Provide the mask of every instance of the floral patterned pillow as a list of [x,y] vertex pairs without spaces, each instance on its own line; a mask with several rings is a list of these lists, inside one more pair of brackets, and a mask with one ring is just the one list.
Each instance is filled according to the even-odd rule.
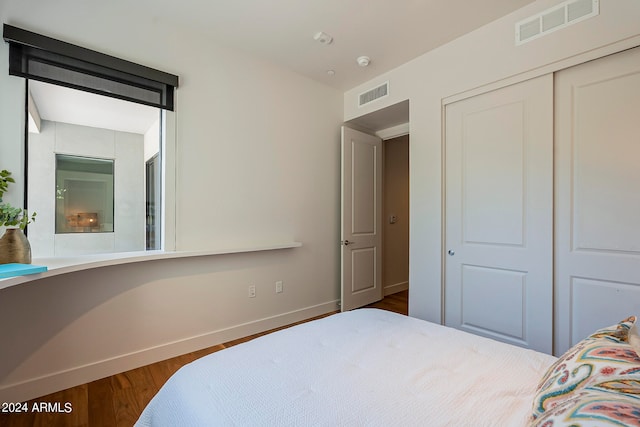
[[541,381],[534,402],[531,426],[541,427],[607,425],[625,426],[629,425],[640,426],[640,357],[629,343],[629,332],[637,319],[633,316],[613,326],[599,330],[574,346],[551,366]]
[[634,350],[635,351],[640,355],[640,331],[638,331],[638,326],[636,323],[631,329],[629,335],[629,342]]
[[577,427],[640,426],[640,403],[637,398],[630,398],[623,395],[613,395],[609,393],[585,390],[557,405],[532,422],[531,427]]

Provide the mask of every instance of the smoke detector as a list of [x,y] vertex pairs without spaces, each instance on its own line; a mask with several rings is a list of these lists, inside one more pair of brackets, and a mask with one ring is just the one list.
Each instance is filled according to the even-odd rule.
[[370,58],[367,56],[361,56],[357,58],[356,61],[360,67],[367,67],[370,63]]
[[321,31],[317,32],[314,36],[314,40],[315,40],[322,44],[327,45],[331,44],[333,40],[333,37]]

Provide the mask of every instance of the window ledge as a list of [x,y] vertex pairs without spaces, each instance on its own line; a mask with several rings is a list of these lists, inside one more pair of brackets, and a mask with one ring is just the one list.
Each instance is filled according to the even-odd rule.
[[246,253],[302,247],[302,242],[288,242],[286,243],[270,244],[233,248],[226,248],[198,251],[145,251],[87,255],[68,257],[36,258],[31,261],[35,265],[47,266],[48,271],[35,274],[0,279],[0,290],[23,283],[54,276],[101,267],[157,260],[220,255]]

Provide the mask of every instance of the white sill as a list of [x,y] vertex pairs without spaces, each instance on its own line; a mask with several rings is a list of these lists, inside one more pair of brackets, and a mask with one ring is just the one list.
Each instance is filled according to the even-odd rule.
[[268,244],[255,246],[234,248],[226,248],[198,251],[145,251],[87,255],[68,257],[35,258],[31,261],[33,265],[47,266],[48,270],[46,272],[0,279],[0,290],[23,283],[68,273],[87,270],[100,267],[142,262],[155,260],[234,254],[294,248],[303,246],[301,242],[286,242],[288,243]]

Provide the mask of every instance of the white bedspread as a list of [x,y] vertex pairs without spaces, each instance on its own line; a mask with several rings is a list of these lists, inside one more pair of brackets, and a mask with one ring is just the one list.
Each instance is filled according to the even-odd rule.
[[556,359],[551,356],[505,344],[420,320],[381,310],[362,309],[331,316],[284,330],[212,354],[185,366],[170,378],[144,411],[136,426],[456,426],[525,426],[530,413],[534,391],[545,370]]

